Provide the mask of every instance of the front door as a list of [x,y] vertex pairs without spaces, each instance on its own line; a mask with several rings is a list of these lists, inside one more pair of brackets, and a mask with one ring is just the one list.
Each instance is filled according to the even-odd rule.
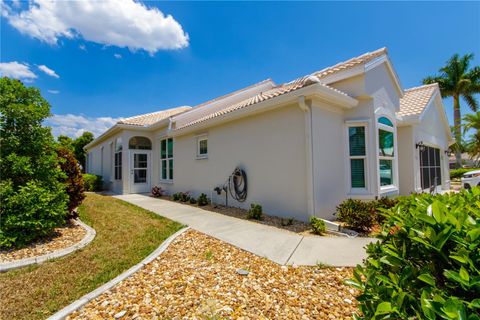
[[149,151],[136,150],[132,150],[130,158],[130,193],[145,193],[150,192],[150,155]]

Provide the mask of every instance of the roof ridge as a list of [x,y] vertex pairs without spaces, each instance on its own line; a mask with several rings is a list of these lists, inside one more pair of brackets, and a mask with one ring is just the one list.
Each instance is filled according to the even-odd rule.
[[420,90],[425,89],[432,87],[439,86],[438,83],[435,82],[435,83],[423,85],[418,86],[410,88],[404,90],[404,92],[408,92]]
[[275,83],[270,77],[259,82],[252,84],[248,86],[228,93],[223,95],[206,101],[192,107],[192,109],[196,109],[205,105],[219,101],[226,98],[234,95],[245,90],[247,90],[255,87],[268,82],[269,81],[273,83],[275,86]]
[[[353,63],[358,61],[359,64],[362,63],[366,62],[383,54],[387,54],[389,52],[388,51],[387,47],[383,47],[376,50],[369,52],[367,52],[355,57],[353,57],[347,60],[339,62],[332,66],[327,67],[318,71],[312,73],[312,75],[314,75],[320,78],[326,76],[329,71],[334,70],[334,69],[345,65],[345,66],[350,63]],[[368,57],[369,57],[367,61],[362,60]],[[320,75],[323,74],[325,75]]]
[[143,117],[157,114],[174,110],[182,108],[191,108],[189,109],[193,108],[189,106],[177,106],[179,107],[175,107],[163,110],[156,111],[144,114],[137,115],[126,118],[124,118],[120,121],[123,121],[135,119],[141,117]]

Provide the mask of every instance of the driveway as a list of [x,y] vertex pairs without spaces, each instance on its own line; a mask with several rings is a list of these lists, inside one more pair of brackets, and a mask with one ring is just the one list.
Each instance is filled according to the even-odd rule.
[[303,236],[292,232],[261,224],[228,216],[191,206],[150,197],[146,195],[135,194],[118,195],[114,197],[133,204],[189,226],[194,229],[260,256],[265,257],[279,264],[314,265],[321,263],[333,266],[354,266],[361,263],[366,256],[364,246],[375,239],[368,238],[354,238]]

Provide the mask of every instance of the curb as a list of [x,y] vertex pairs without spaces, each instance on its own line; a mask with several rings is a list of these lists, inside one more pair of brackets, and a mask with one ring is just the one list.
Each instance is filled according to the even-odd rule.
[[80,226],[86,230],[86,234],[82,240],[76,244],[69,247],[52,252],[44,255],[33,257],[23,259],[4,263],[0,263],[0,272],[4,272],[34,264],[40,264],[46,261],[53,259],[59,258],[69,254],[82,248],[89,244],[95,238],[96,234],[95,230],[78,219],[74,219],[74,223]]
[[86,304],[112,288],[120,282],[131,276],[142,268],[147,264],[151,262],[167,249],[173,240],[183,233],[189,229],[189,227],[185,227],[175,233],[168,238],[154,251],[143,260],[123,273],[89,293],[83,296],[69,305],[52,315],[46,320],[60,320],[66,318],[70,314],[79,309]]

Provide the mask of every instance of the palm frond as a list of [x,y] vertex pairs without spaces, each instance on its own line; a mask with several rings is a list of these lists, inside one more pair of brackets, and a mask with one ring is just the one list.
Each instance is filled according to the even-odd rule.
[[467,104],[473,112],[477,112],[478,108],[478,102],[472,94],[463,94],[463,97]]

